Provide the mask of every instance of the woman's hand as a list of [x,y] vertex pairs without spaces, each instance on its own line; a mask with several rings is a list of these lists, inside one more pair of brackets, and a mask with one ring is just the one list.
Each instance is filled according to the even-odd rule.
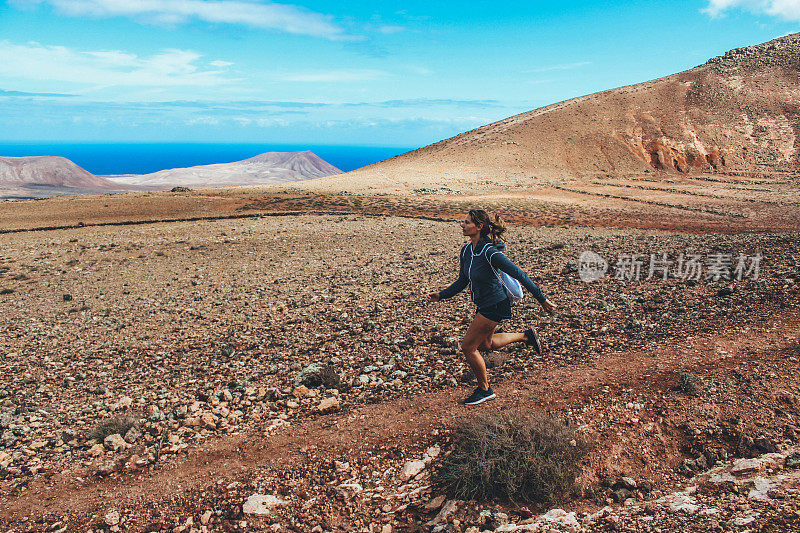
[[541,305],[545,310],[548,314],[553,314],[555,311],[555,307],[557,307],[548,300],[545,300]]
[[432,292],[427,295],[427,302],[430,303],[434,303],[439,301],[440,297],[438,292]]

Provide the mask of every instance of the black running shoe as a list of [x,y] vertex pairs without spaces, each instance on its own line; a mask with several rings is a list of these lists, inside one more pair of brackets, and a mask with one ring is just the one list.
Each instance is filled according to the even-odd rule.
[[462,402],[466,405],[476,405],[486,401],[492,400],[496,398],[496,395],[490,386],[488,390],[484,390],[479,387],[475,389],[472,395]]
[[542,351],[542,346],[536,332],[533,328],[528,328],[524,333],[526,340],[526,344],[532,347],[537,354],[541,355]]

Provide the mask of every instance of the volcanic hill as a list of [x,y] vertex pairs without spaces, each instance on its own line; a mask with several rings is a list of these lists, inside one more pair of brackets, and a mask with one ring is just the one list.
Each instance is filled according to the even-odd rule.
[[296,152],[267,152],[241,161],[162,170],[151,174],[118,176],[108,177],[115,182],[124,184],[145,186],[155,188],[168,188],[174,186],[209,187],[282,183],[334,175],[341,173],[339,169],[328,163],[309,150]]
[[353,190],[403,189],[445,186],[475,190],[481,179],[501,188],[510,186],[527,187],[557,183],[564,179],[641,175],[645,173],[665,173],[669,175],[696,175],[700,173],[768,173],[774,175],[791,175],[799,172],[798,147],[800,135],[800,32],[754,46],[735,49],[691,70],[646,82],[579,97],[523,113],[338,177],[305,183],[303,187]]
[[64,194],[70,191],[105,192],[127,188],[92,174],[66,158],[54,156],[35,156],[33,157],[0,157],[0,197],[19,196],[48,196],[54,194]]

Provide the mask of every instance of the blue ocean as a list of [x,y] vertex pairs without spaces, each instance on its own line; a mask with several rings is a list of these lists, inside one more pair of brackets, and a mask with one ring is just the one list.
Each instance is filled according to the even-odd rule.
[[177,143],[49,143],[0,143],[0,156],[33,156],[48,155],[65,157],[92,173],[98,175],[129,174],[144,174],[166,169],[237,161],[270,151],[295,151],[310,150],[329,163],[346,172],[407,152],[415,147],[334,146],[314,145]]

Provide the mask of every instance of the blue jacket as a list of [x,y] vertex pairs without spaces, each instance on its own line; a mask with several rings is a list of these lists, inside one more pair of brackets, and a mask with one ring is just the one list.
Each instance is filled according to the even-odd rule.
[[475,251],[469,242],[461,249],[460,260],[459,277],[454,283],[439,293],[439,300],[451,298],[460,292],[469,284],[472,301],[480,308],[493,305],[507,298],[504,288],[494,271],[503,271],[519,281],[541,304],[547,299],[539,287],[531,281],[529,277],[501,252],[506,246],[501,242],[494,245],[481,239],[476,245]]

